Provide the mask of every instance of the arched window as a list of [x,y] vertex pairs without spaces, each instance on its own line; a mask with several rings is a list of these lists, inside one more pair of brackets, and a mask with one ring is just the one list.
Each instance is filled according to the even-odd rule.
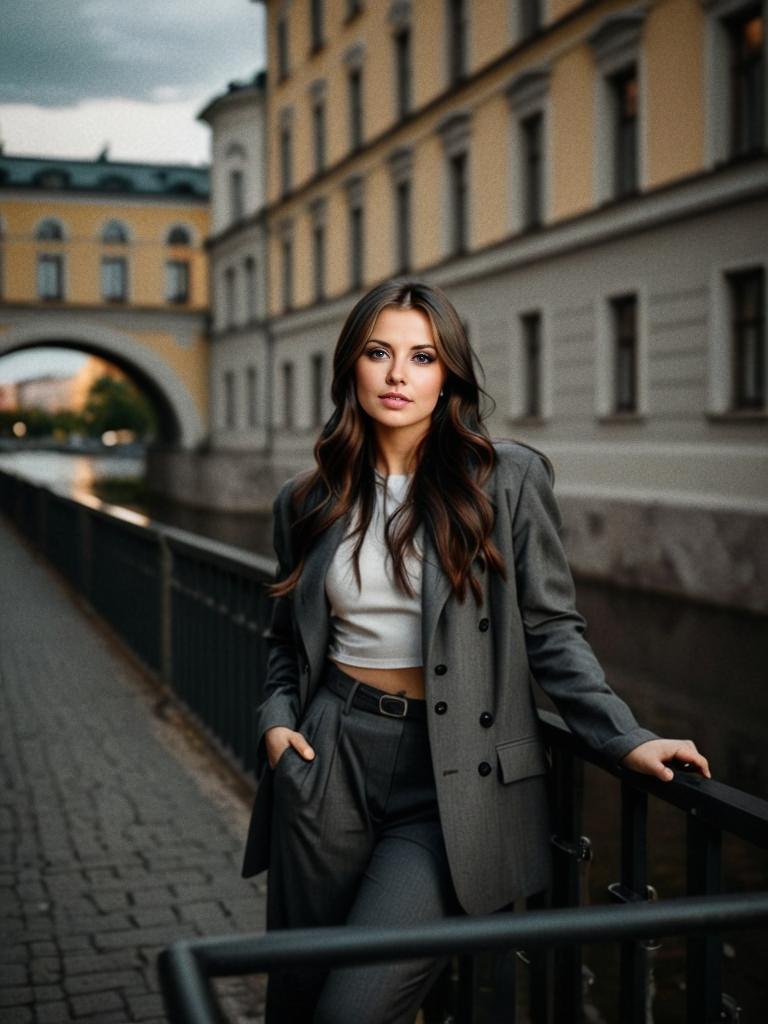
[[58,220],[54,218],[47,218],[38,225],[35,238],[40,241],[64,241],[64,231],[62,223]]
[[192,244],[192,239],[190,230],[186,227],[182,225],[175,225],[169,230],[166,241],[169,246],[188,246]]
[[129,240],[128,230],[124,224],[117,220],[110,220],[103,228],[101,236],[101,241],[106,244],[126,244]]

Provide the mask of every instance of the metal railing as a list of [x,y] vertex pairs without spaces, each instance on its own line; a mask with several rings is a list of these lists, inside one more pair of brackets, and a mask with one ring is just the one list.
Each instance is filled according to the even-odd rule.
[[263,586],[274,578],[274,563],[269,559],[150,521],[147,517],[108,505],[83,492],[75,497],[0,470],[0,509],[90,603],[137,655],[182,700],[212,742],[234,767],[252,777],[255,758],[251,741],[253,713],[261,698],[259,667],[266,663],[266,645],[262,635],[271,604]]
[[[378,961],[515,949],[531,954],[538,950],[619,939],[630,942],[670,935],[708,933],[726,927],[755,928],[768,921],[768,892],[725,896],[688,898],[629,906],[541,910],[521,915],[507,913],[445,920],[404,928],[340,927],[273,932],[266,935],[219,937],[180,941],[160,953],[158,963],[168,1019],[173,1024],[225,1024],[210,982],[212,978],[251,974],[289,965],[357,964]],[[502,1008],[504,1022],[515,1021],[514,1002]],[[468,1024],[472,1020],[470,1005],[456,1019],[457,1024]],[[711,1024],[722,1019],[719,1015],[697,1017],[698,1024]],[[554,1020],[572,1019],[556,1013]]]
[[[264,584],[272,579],[272,561],[149,521],[144,517],[113,509],[86,495],[73,498],[0,471],[0,510],[36,545],[186,706],[219,750],[246,779],[253,779],[252,715],[261,698],[260,684],[267,653],[262,634],[270,611]],[[572,735],[557,716],[541,711],[539,716],[551,757],[553,880],[551,891],[527,902],[532,921],[543,908],[579,908],[584,901],[584,866],[591,858],[591,844],[582,831],[584,764],[591,763],[620,779],[621,845],[619,878],[608,890],[612,899],[626,905],[613,922],[636,920],[637,930],[622,924],[620,952],[619,1019],[622,1024],[645,1024],[653,956],[644,927],[654,894],[647,881],[648,796],[678,810],[685,818],[686,895],[690,897],[716,897],[721,891],[723,835],[733,836],[753,847],[768,851],[768,803],[715,781],[678,772],[668,784],[609,765]],[[738,1020],[735,1002],[721,992],[722,942],[716,931],[706,930],[695,904],[689,904],[675,927],[688,933],[685,995],[687,1024]],[[545,954],[532,953],[527,978],[530,1019],[537,1024],[577,1022],[581,1019],[584,970],[580,945],[560,945]],[[261,940],[257,952],[249,940],[219,939],[181,945],[205,967],[209,941],[217,951],[219,967],[228,948],[237,952],[236,963],[250,974],[256,962],[240,955],[244,948],[261,956],[294,940],[286,933]],[[473,988],[471,959],[464,959],[459,988],[460,1018],[468,1020]],[[508,1007],[512,982],[509,971],[497,975],[497,998],[506,1003],[505,1020],[513,1020]],[[593,916],[567,919],[585,926],[578,941],[588,940]],[[175,953],[168,958],[167,978],[185,961]],[[505,932],[507,945],[515,946],[524,932]],[[168,991],[183,989],[183,973]],[[446,927],[469,927],[465,921],[453,920]]]

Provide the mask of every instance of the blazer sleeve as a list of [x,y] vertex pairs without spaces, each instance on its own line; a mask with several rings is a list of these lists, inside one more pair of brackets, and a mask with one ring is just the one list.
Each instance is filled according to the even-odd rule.
[[532,454],[523,478],[513,521],[516,581],[531,675],[553,701],[571,730],[592,748],[617,762],[640,743],[657,738],[656,734],[639,726],[627,704],[612,690],[590,645],[584,637],[585,621],[576,610],[573,580],[559,535],[562,522],[552,488],[548,466],[537,454]]
[[[293,594],[274,598],[270,623],[263,633],[268,649],[266,676],[263,688],[264,699],[257,709],[256,728],[257,745],[256,770],[258,776],[266,763],[264,735],[268,729],[279,725],[295,729],[299,715],[299,672],[293,620]],[[290,494],[293,481],[287,481],[280,490],[273,504],[273,544],[278,563],[275,582],[285,579],[292,571],[293,561],[290,543]]]

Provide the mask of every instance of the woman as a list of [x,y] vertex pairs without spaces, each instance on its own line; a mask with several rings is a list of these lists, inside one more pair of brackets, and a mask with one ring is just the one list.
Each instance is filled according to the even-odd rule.
[[[243,868],[245,878],[269,866],[268,928],[342,924],[403,925],[463,912],[488,913],[547,886],[549,833],[544,779],[546,764],[531,687],[531,676],[544,688],[574,732],[609,759],[664,779],[673,777],[667,761],[681,758],[709,776],[708,764],[690,741],[664,740],[639,727],[627,706],[614,694],[582,633],[585,624],[574,608],[572,581],[558,536],[559,519],[546,458],[526,445],[490,440],[482,421],[473,355],[457,313],[441,290],[417,281],[393,280],[373,288],[351,310],[335,348],[332,393],[335,410],[315,445],[316,469],[287,481],[274,503],[274,544],[279,563],[264,700],[258,717],[260,779]],[[441,963],[427,960],[334,969],[279,971],[269,979],[267,1022],[389,1023],[411,1022]]]

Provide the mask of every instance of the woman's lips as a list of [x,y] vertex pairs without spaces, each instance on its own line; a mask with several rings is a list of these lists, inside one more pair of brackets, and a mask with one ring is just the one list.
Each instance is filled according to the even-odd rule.
[[400,409],[411,403],[409,399],[391,396],[380,396],[380,399],[386,407],[394,409]]

